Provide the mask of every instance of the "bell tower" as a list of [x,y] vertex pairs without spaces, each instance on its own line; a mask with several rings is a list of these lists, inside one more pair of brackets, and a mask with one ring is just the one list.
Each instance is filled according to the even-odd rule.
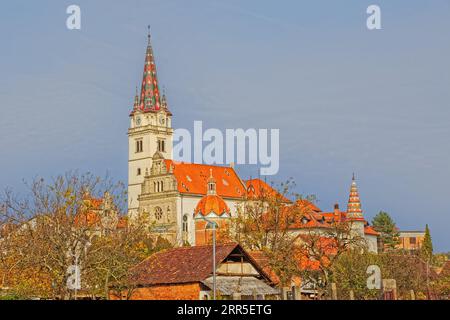
[[159,152],[163,155],[165,159],[172,159],[173,134],[172,123],[172,114],[169,109],[166,97],[164,93],[161,96],[158,80],[155,61],[151,42],[150,29],[149,27],[148,42],[146,53],[143,77],[140,94],[136,88],[133,109],[130,115],[130,126],[128,131],[129,149],[128,172],[128,213],[131,217],[139,211],[139,197],[145,174],[152,166],[152,158],[155,152]]
[[361,202],[357,185],[354,173],[353,175],[347,210],[347,218],[351,223],[351,227],[353,232],[358,236],[364,238],[365,233],[364,232],[365,222],[361,205]]

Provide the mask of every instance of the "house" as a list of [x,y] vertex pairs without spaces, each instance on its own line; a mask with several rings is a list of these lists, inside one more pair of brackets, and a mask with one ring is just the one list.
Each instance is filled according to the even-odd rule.
[[[133,300],[204,300],[211,299],[213,287],[213,247],[209,245],[190,247],[182,247],[156,253],[140,263],[131,270],[130,283],[131,289],[118,293],[112,288],[110,298],[115,300],[129,298]],[[216,279],[217,295],[224,299],[264,299],[268,297],[275,298],[280,293],[273,286],[270,276],[259,265],[239,244],[230,243],[216,245]]]
[[399,244],[395,247],[398,249],[406,250],[410,251],[419,250],[421,247],[425,237],[425,231],[399,231]]

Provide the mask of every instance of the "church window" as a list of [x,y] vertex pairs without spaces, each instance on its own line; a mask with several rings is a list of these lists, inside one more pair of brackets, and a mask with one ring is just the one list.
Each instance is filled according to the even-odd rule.
[[161,220],[163,215],[163,212],[161,208],[160,207],[156,207],[155,210],[155,216],[156,220]]
[[186,213],[183,217],[183,221],[182,228],[183,232],[187,233],[188,231],[188,217]]
[[164,192],[164,183],[165,182],[161,181],[161,190],[159,191]]
[[161,139],[158,139],[157,143],[157,147],[159,152],[165,152],[165,140]]
[[137,171],[137,176],[140,176],[141,174],[141,168],[138,168]]
[[136,140],[136,153],[140,153],[143,152],[143,141],[141,138],[140,140]]

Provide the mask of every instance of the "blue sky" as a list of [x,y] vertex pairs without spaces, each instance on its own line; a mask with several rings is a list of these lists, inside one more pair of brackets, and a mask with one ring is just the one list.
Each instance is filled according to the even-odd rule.
[[[282,181],[292,176],[297,182],[299,193],[317,195],[322,210],[330,210],[336,201],[345,209],[352,172],[356,172],[366,218],[371,219],[380,209],[389,212],[402,229],[422,229],[429,222],[436,250],[450,250],[450,168],[450,36],[450,1],[365,1],[361,0],[337,1],[194,0],[128,1],[17,1],[2,2],[0,14],[0,169],[0,189],[8,186],[23,192],[22,179],[30,180],[37,175],[49,177],[75,168],[102,175],[107,171],[120,180],[127,181],[127,140],[128,116],[136,86],[141,81],[146,41],[146,26],[150,23],[160,82],[166,87],[175,127],[192,128],[194,120],[203,120],[205,127],[225,128],[281,128],[281,169],[279,175],[271,180]],[[369,31],[366,27],[366,7],[377,3],[382,9],[382,31]],[[82,31],[68,31],[65,24],[69,4],[78,4],[82,11]],[[258,173],[256,167],[242,167],[238,169],[244,178]]]

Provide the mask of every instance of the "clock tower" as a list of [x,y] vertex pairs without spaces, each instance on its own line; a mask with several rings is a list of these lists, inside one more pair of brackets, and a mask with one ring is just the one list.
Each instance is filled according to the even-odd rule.
[[172,159],[173,132],[172,125],[172,115],[169,110],[167,100],[165,94],[160,94],[155,62],[153,51],[151,44],[151,37],[149,31],[143,78],[140,95],[136,92],[133,109],[130,115],[130,127],[128,131],[129,146],[128,177],[128,212],[131,217],[138,212],[139,206],[138,198],[141,193],[141,186],[144,180],[144,176],[150,169],[152,165],[152,158],[155,153],[159,152],[167,159]]

